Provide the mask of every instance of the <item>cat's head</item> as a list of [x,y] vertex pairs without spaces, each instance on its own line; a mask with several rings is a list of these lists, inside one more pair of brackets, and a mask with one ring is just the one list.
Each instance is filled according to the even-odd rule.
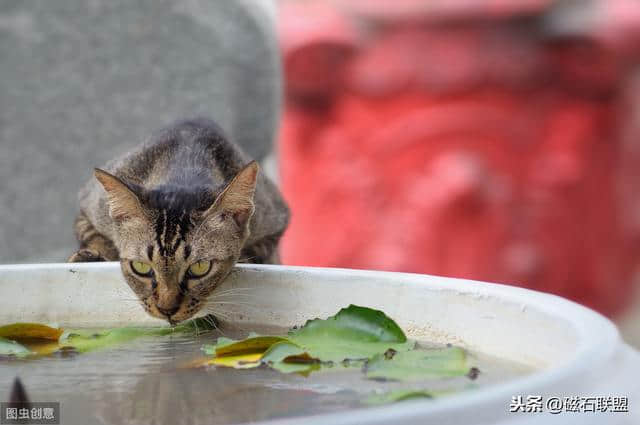
[[95,175],[106,191],[110,216],[116,224],[116,237],[114,242],[119,252],[122,271],[127,281],[140,300],[146,311],[153,316],[164,319],[173,324],[190,318],[206,304],[208,296],[227,275],[239,257],[243,246],[249,234],[249,223],[254,211],[253,199],[257,180],[258,166],[255,160],[238,172],[234,178],[224,187],[217,189],[211,186],[160,186],[156,188],[146,189],[124,181],[100,169],[95,169]]

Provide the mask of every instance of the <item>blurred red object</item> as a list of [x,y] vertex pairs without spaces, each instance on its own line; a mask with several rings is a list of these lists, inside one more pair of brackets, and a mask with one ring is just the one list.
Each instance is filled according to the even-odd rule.
[[292,221],[283,241],[283,261],[288,264],[346,267],[416,272],[512,283],[565,296],[612,315],[625,305],[640,250],[640,207],[635,200],[640,191],[639,176],[640,156],[623,135],[629,118],[624,105],[630,75],[640,52],[640,7],[633,1],[589,2],[577,8],[542,0],[514,1],[324,1],[282,2],[281,35],[287,81],[287,103],[280,141],[282,188],[293,210]]

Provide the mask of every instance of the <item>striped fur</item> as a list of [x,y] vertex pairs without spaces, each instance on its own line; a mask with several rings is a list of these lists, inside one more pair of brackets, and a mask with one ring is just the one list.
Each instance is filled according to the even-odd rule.
[[[68,261],[120,261],[124,276],[149,313],[174,323],[189,318],[199,310],[208,296],[225,277],[236,262],[276,263],[278,242],[288,223],[288,209],[275,185],[259,173],[257,164],[251,162],[238,147],[227,141],[218,127],[210,120],[198,119],[178,123],[161,131],[135,150],[106,164],[103,169],[96,169],[96,176],[80,191],[80,212],[74,225],[80,248]],[[201,279],[188,275],[189,266],[201,260],[212,261],[212,270]],[[133,260],[152,265],[152,276],[141,276],[132,269]]]

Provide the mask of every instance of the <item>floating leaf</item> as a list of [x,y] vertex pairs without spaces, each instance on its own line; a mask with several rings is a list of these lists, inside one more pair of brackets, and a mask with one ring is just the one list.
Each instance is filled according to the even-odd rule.
[[215,351],[217,348],[237,342],[238,341],[225,337],[219,337],[217,340],[216,344],[208,344],[203,346],[202,349],[206,354],[211,355],[216,355]]
[[32,354],[32,353],[29,349],[15,341],[7,339],[0,337],[0,356],[10,356],[23,357]]
[[229,355],[218,357],[211,359],[209,363],[217,366],[230,367],[238,369],[245,369],[259,367],[261,364],[262,352],[255,352],[251,353],[247,353],[235,355]]
[[262,358],[263,361],[268,363],[271,362],[279,362],[284,360],[290,357],[299,356],[306,354],[306,352],[299,346],[290,342],[285,340],[272,345],[264,354]]
[[313,358],[300,347],[288,341],[282,341],[271,346],[264,354],[262,358],[262,362],[283,373],[307,373],[320,368],[319,360]]
[[[93,330],[83,329],[66,331],[62,329],[36,323],[14,323],[0,327],[0,338],[4,337],[13,340],[17,340],[23,344],[30,354],[41,356],[50,354],[63,349],[73,348],[78,352],[85,352],[117,345],[143,336],[164,335],[180,332],[198,332],[215,328],[215,321],[205,317],[188,321],[175,327],[161,327],[143,328],[139,327],[119,328],[108,330]],[[6,346],[7,352],[12,347]]]
[[396,323],[381,311],[359,306],[351,305],[349,307],[341,309],[337,314],[324,320],[316,319],[309,321],[301,328],[289,333],[289,340],[295,344],[302,347],[313,357],[323,361],[341,362],[346,359],[367,359],[391,349],[398,351],[408,351],[415,347],[415,341],[408,341],[404,333]]
[[82,329],[69,331],[66,338],[61,338],[60,345],[64,347],[74,347],[80,352],[85,352],[119,345],[141,337],[150,336],[159,336],[180,333],[200,333],[204,330],[210,330],[215,328],[215,321],[206,317],[190,320],[174,327],[127,327],[104,330],[94,330]]
[[64,347],[73,347],[80,352],[86,352],[118,345],[143,336],[154,335],[163,335],[169,332],[163,328],[132,328],[120,328],[104,331],[93,331],[83,330],[73,331],[65,338],[61,339],[60,345]]
[[288,340],[284,337],[276,336],[258,336],[216,347],[216,357],[220,357],[230,355],[237,355],[245,353],[263,353],[269,349],[273,345],[279,342],[286,341]]
[[253,368],[261,365],[260,361],[264,353],[273,345],[281,341],[285,341],[285,338],[276,336],[258,336],[239,341],[224,340],[221,342],[219,338],[217,345],[208,348],[204,351],[215,351],[215,358],[209,363],[217,366],[232,367],[239,369]]
[[[243,352],[241,348],[246,348],[246,345],[237,345],[238,350],[226,355],[212,358],[208,357],[194,360],[185,365],[185,368],[191,368],[200,367],[208,365],[214,365],[227,367],[244,368],[256,367],[260,366],[260,359],[263,354],[264,350],[260,349],[256,350],[251,350]],[[215,356],[217,349],[229,346],[238,343],[239,341],[224,337],[219,337],[215,344],[207,344],[202,347],[202,351],[209,356]],[[251,339],[258,334],[252,332],[247,339]],[[257,344],[254,341],[254,349]],[[249,364],[256,363],[253,365]]]
[[390,359],[386,359],[384,355],[377,355],[368,362],[366,368],[366,377],[372,379],[383,379],[403,381],[414,381],[435,378],[461,376],[466,375],[470,369],[467,363],[465,350],[458,347],[449,347],[449,348],[429,350],[417,350],[406,352],[399,352]]
[[0,327],[0,337],[16,340],[29,339],[41,339],[57,341],[63,332],[63,329],[52,327],[46,325],[35,323],[15,323]]
[[424,390],[397,390],[379,394],[375,394],[370,396],[364,400],[364,404],[375,405],[385,404],[409,400],[422,399],[430,399],[434,397],[434,393]]
[[303,363],[295,363],[283,361],[281,362],[273,363],[270,367],[282,373],[288,374],[289,373],[297,373],[306,376],[310,373],[317,370],[321,369],[321,363],[316,361],[317,362]]
[[54,353],[60,350],[61,348],[58,341],[46,340],[37,340],[31,339],[23,341],[23,345],[31,351],[34,356],[46,356]]
[[[239,356],[263,353],[262,361],[273,368],[286,373],[295,372],[306,372],[320,368],[320,363],[367,360],[381,353],[406,351],[414,348],[415,342],[409,341],[396,323],[382,312],[377,310],[352,305],[341,310],[337,314],[326,319],[316,319],[308,321],[302,328],[290,332],[286,337],[276,336],[257,336],[238,341],[219,339],[216,345],[203,347],[204,351],[215,355],[218,359],[228,356]],[[232,359],[224,364],[223,359],[213,363],[226,366],[240,364]]]
[[385,342],[402,343],[407,341],[405,334],[399,326],[383,312],[378,310],[354,305],[350,305],[349,307],[341,309],[337,314],[326,319],[315,319],[307,321],[304,326],[299,329],[289,332],[289,335],[298,338],[312,338],[329,335],[333,337],[344,335],[350,337],[357,335],[357,339],[362,341],[377,342]]
[[301,341],[296,338],[290,339],[294,342],[301,345],[311,356],[325,362],[345,362],[361,360],[366,360],[386,351],[391,348],[400,351],[405,351],[413,349],[415,345],[415,341],[410,341],[403,343],[385,343],[367,342],[359,341],[355,338],[351,341],[347,339],[334,339],[329,336],[310,341]]
[[[219,337],[215,344],[207,344],[202,347],[202,350],[207,354],[212,355],[216,355],[216,349],[238,342],[237,340],[234,340],[227,337]],[[254,332],[250,332],[245,340],[261,336]]]

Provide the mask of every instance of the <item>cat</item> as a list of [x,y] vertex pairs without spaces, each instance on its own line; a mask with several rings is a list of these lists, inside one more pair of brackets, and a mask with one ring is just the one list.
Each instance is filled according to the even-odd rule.
[[229,141],[214,121],[199,118],[176,123],[162,130],[138,148],[94,171],[95,179],[91,179],[79,193],[80,211],[73,226],[81,248],[69,257],[69,262],[104,261],[119,261],[124,277],[148,313],[174,324],[190,318],[202,308],[210,294],[226,277],[236,262],[279,263],[278,243],[289,221],[289,209],[275,185],[259,172],[258,164],[248,159],[241,149]]

